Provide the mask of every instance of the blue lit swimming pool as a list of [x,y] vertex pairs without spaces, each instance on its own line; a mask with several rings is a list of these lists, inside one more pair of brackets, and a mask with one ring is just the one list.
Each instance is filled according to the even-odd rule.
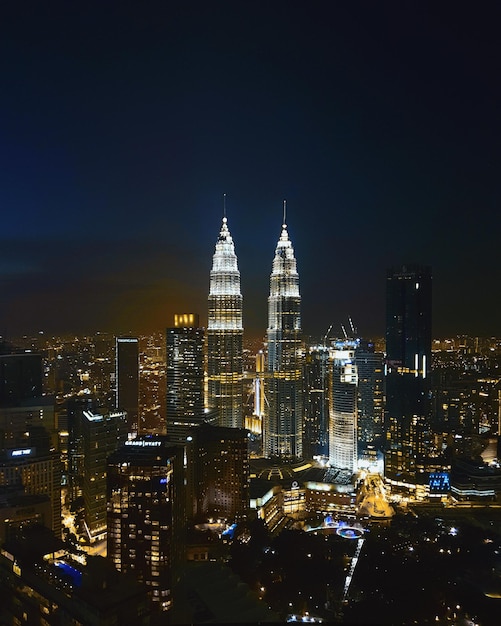
[[82,578],[82,572],[74,568],[65,562],[61,561],[58,561],[53,564],[61,570],[72,579],[73,586],[79,587],[81,586]]

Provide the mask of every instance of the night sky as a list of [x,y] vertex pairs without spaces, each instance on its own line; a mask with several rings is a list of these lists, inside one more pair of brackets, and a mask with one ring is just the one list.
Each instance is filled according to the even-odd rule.
[[364,336],[384,335],[386,268],[405,262],[431,265],[434,285],[434,337],[460,333],[501,336],[501,216],[501,64],[499,3],[418,2],[246,1],[81,2],[4,2],[0,10],[0,336],[34,332],[150,331],[170,326],[174,312],[198,312],[206,324],[209,274],[226,192],[228,223],[236,245],[244,299],[244,324],[249,337],[265,335],[271,265],[282,222],[282,200],[287,199],[287,222],[299,265],[304,332],[322,336],[332,323],[336,332],[350,315]]

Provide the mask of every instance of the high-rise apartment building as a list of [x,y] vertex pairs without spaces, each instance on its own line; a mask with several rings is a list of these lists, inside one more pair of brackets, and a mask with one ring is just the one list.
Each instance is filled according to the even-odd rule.
[[405,484],[415,484],[417,465],[423,453],[423,436],[428,426],[430,406],[431,325],[432,281],[430,268],[410,265],[390,270],[387,275],[386,308],[386,361],[385,368],[386,392],[385,425],[386,436],[385,447],[385,476],[389,480]]
[[336,343],[333,347],[330,356],[331,360],[330,381],[329,387],[330,393],[329,461],[330,465],[335,468],[353,474],[357,468],[357,409],[358,381],[357,366],[355,360],[356,341],[347,340]]
[[107,556],[118,570],[131,573],[148,587],[153,604],[161,611],[169,610],[172,605],[172,588],[178,573],[178,568],[184,557],[185,542],[184,535],[186,525],[183,456],[183,446],[172,446],[165,437],[146,437],[128,441],[108,458],[107,479],[108,524],[107,547]]
[[191,504],[189,513],[198,521],[206,521],[211,518],[233,521],[244,518],[248,512],[249,504],[249,431],[245,429],[221,427],[205,424],[192,429],[187,448],[189,483],[191,488],[190,499]]
[[227,225],[227,218],[224,217],[213,257],[213,263],[210,275],[210,290],[208,300],[207,357],[208,394],[207,406],[218,411],[218,425],[228,427],[243,427],[243,362],[242,358],[243,344],[242,300],[240,285],[240,277],[233,239]]
[[191,428],[203,422],[204,410],[204,329],[200,327],[198,315],[192,314],[175,314],[174,319],[174,326],[166,329],[166,431],[171,441],[185,442]]
[[127,438],[127,425],[125,412],[115,411],[116,412],[83,410],[80,414],[82,438],[82,456],[83,464],[82,489],[84,501],[85,526],[90,542],[104,538],[106,531],[106,481],[107,459]]
[[267,364],[266,394],[268,402],[268,409],[264,426],[264,452],[267,457],[302,458],[303,412],[302,381],[303,358],[301,344],[301,328],[299,280],[293,246],[289,238],[284,214],[284,221],[275,252],[270,280],[270,294],[268,299]]
[[127,411],[127,421],[130,432],[140,432],[139,417],[139,342],[137,337],[116,337],[116,370],[115,374],[116,382],[116,409]]

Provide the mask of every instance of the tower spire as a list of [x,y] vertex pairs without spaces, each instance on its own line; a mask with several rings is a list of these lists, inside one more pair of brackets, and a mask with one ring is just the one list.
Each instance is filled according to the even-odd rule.
[[284,198],[283,203],[283,226],[287,225],[286,224],[286,201]]
[[226,219],[226,193],[224,193],[223,196],[223,218]]

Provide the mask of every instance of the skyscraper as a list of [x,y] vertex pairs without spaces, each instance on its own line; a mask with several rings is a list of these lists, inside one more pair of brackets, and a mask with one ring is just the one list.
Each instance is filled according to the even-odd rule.
[[138,339],[134,337],[116,337],[116,409],[127,411],[127,421],[130,432],[139,432],[139,346]]
[[355,349],[357,345],[357,341],[344,340],[335,344],[331,352],[330,399],[329,457],[329,462],[334,468],[351,473],[355,472],[357,468],[357,394],[358,378],[355,360]]
[[167,434],[172,441],[184,442],[190,428],[199,424],[203,421],[204,413],[204,356],[203,351],[204,329],[200,327],[198,315],[192,314],[175,314],[174,319],[174,327],[167,328],[166,333],[166,428]]
[[281,235],[276,248],[270,280],[270,294],[268,300],[268,318],[267,341],[268,346],[267,365],[266,394],[269,405],[264,427],[264,454],[270,457],[302,458],[303,413],[301,332],[299,280],[292,243],[289,238],[285,218],[285,202],[284,204],[284,217]]
[[222,225],[216,245],[210,277],[210,289],[208,301],[207,358],[208,390],[208,407],[219,411],[218,425],[228,427],[243,427],[243,365],[242,356],[243,344],[242,299],[240,287],[240,275],[233,240],[227,225],[227,218],[223,217]]
[[305,368],[304,411],[304,426],[303,453],[305,458],[312,458],[316,456],[327,456],[329,441],[329,409],[328,386],[329,364],[329,348],[323,345],[310,346],[306,356]]
[[398,483],[415,484],[417,465],[420,457],[423,453],[423,436],[428,425],[430,398],[431,323],[432,281],[430,268],[410,265],[388,271],[387,279],[386,338],[386,362],[385,366],[386,386],[385,429],[386,433],[385,452],[385,477]]
[[194,516],[197,521],[206,521],[210,518],[221,518],[231,521],[242,519],[248,513],[249,501],[249,432],[245,429],[219,427],[206,424],[192,429],[187,448],[189,483],[192,490],[189,514]]
[[184,557],[184,535],[186,523],[183,460],[183,447],[170,445],[165,437],[136,438],[127,442],[108,458],[107,475],[107,556],[119,571],[132,573],[149,588],[154,605],[164,612],[172,607],[172,589],[179,565]]
[[355,351],[355,361],[357,366],[358,380],[358,407],[357,422],[359,454],[368,446],[379,445],[383,434],[383,410],[384,382],[383,365],[384,353],[375,351],[373,343],[364,341]]
[[106,411],[94,412],[90,410],[83,410],[80,415],[83,449],[83,491],[85,518],[85,526],[90,542],[104,538],[106,531],[106,481],[107,459],[127,438],[127,431],[126,416],[124,412],[112,412]]

